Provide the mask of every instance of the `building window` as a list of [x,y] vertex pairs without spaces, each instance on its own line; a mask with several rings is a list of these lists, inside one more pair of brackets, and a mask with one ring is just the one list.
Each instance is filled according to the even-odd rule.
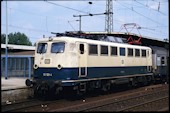
[[140,50],[139,49],[135,49],[135,56],[140,56]]
[[111,47],[111,55],[117,55],[117,47]]
[[125,48],[120,47],[120,56],[125,56]]
[[98,52],[97,45],[94,45],[90,44],[89,47],[89,55],[93,55],[98,54]]
[[142,50],[142,57],[146,57],[146,50]]
[[101,46],[101,55],[108,55],[108,46]]
[[128,56],[133,56],[133,49],[132,48],[128,48]]
[[165,57],[161,57],[161,64],[164,65],[165,63]]

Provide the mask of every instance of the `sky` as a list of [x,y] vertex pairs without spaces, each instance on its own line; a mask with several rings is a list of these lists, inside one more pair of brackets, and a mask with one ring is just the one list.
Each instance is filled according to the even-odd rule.
[[[106,13],[106,0],[58,0],[54,1],[50,0],[50,1],[44,0],[46,1],[1,1],[1,34],[6,32],[6,19],[8,23],[8,33],[12,33],[19,32],[26,34],[32,43],[33,44],[39,39],[43,38],[44,34],[46,37],[55,36],[50,32],[63,33],[66,31],[79,31],[79,17],[73,17],[73,15],[80,15],[97,14]],[[113,32],[127,32],[134,33],[140,35],[149,37],[160,40],[169,39],[169,11],[168,0],[113,0]],[[85,32],[105,32],[105,15],[97,15],[95,16],[83,16],[81,19],[81,30]],[[123,27],[123,25],[129,23],[135,23],[135,24],[128,26]],[[6,10],[7,12],[7,19],[6,16]],[[136,29],[140,27],[142,29]],[[7,11],[6,8],[6,3],[7,5]]]

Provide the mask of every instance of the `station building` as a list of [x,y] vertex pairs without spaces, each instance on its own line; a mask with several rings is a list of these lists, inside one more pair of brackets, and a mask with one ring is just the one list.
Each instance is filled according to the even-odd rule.
[[8,68],[7,72],[8,74],[6,75],[5,67],[6,63],[6,57],[5,50],[6,46],[5,44],[1,44],[1,77],[28,77],[33,75],[33,68],[34,58],[35,46],[16,45],[10,44],[7,45],[8,49],[8,55],[7,53],[8,63]]

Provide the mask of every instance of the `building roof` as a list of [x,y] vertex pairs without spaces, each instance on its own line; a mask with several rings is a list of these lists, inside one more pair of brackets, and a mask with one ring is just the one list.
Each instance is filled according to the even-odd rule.
[[[99,35],[108,34],[106,35],[121,37],[127,39],[131,36],[134,37],[132,38],[136,40],[140,38],[138,37],[142,37],[141,40],[142,45],[145,46],[154,46],[165,47],[165,43],[167,45],[169,45],[169,41],[167,42],[164,41],[166,40],[162,40],[151,37],[141,35],[143,36],[140,36],[140,35],[133,33],[129,33],[129,34],[126,32],[112,32],[109,34],[106,32],[83,32],[86,34],[95,35]],[[165,39],[167,38],[166,36]]]
[[[27,50],[35,50],[35,46],[31,46],[21,45],[17,45],[9,44],[7,45],[8,49],[14,49]],[[1,48],[5,49],[6,48],[6,44],[1,44]]]
[[[139,36],[141,35],[133,33],[121,32],[113,32],[109,33],[111,35],[129,35],[141,37]],[[142,35],[142,38],[146,38],[151,40],[162,41],[164,42],[164,40],[162,39],[163,40],[152,37],[150,37]],[[85,32],[83,33],[89,34],[109,34],[107,32]]]

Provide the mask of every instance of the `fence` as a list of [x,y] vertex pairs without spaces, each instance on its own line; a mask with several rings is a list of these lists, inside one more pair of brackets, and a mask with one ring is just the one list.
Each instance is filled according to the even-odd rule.
[[11,77],[27,77],[31,78],[31,77],[33,74],[33,67],[34,61],[33,57],[34,59],[33,55],[8,55],[8,66],[7,73],[8,73],[6,76],[5,67],[6,64],[5,55],[2,55],[1,58],[1,77],[8,77],[6,78]]

